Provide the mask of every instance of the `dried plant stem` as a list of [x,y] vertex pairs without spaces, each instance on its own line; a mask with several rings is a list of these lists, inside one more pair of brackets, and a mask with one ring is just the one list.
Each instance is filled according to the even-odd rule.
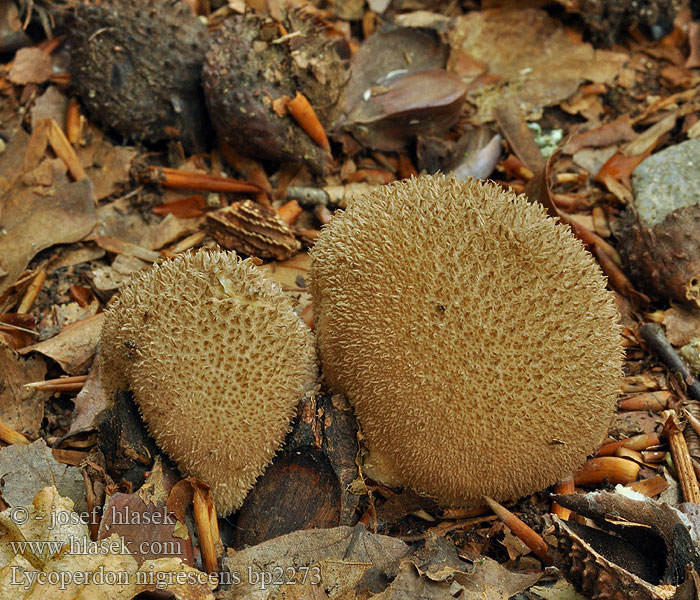
[[484,496],[484,499],[490,508],[512,532],[518,538],[529,547],[538,558],[548,565],[552,565],[552,560],[548,553],[547,545],[541,536],[511,512],[491,498]]
[[11,428],[4,423],[0,421],[0,441],[1,441],[7,444],[23,444],[27,445],[31,443],[24,435]]
[[700,400],[700,383],[690,373],[685,364],[677,354],[668,341],[661,326],[655,323],[644,323],[639,329],[640,333],[650,348],[663,363],[684,383],[687,390],[687,395],[696,400]]
[[206,572],[210,573],[218,571],[218,563],[216,551],[216,541],[219,537],[218,524],[211,497],[211,492],[207,489],[209,498],[206,497],[205,492],[199,485],[193,485],[193,513],[198,532],[203,565]]
[[618,449],[623,447],[632,450],[643,450],[651,446],[656,446],[660,444],[659,436],[655,433],[650,434],[641,434],[606,444],[601,447],[596,454],[596,456],[613,456]]
[[671,453],[681,487],[684,498],[686,502],[700,503],[700,488],[697,481],[688,449],[683,433],[678,424],[676,418],[676,412],[673,410],[668,410],[663,412],[661,416],[664,421],[664,431],[667,437],[671,451]]
[[262,192],[261,188],[255,184],[230,178],[198,173],[163,167],[154,167],[150,166],[142,177],[142,181],[148,183],[158,183],[165,187],[176,189],[189,189],[205,191],[231,193],[252,192]]
[[65,163],[68,170],[75,180],[79,181],[88,177],[80,162],[75,151],[64,133],[62,129],[54,119],[49,119],[47,130],[47,137],[48,141],[56,155]]
[[684,431],[684,435],[690,456],[695,459],[700,460],[700,407],[696,401],[688,401],[683,404],[683,411],[691,427],[685,427]]
[[24,387],[32,388],[44,391],[76,392],[81,390],[87,379],[87,375],[83,375],[77,376],[64,377],[56,379],[28,383],[23,386]]
[[654,412],[659,412],[667,408],[670,400],[676,395],[673,392],[665,390],[653,392],[647,392],[626,398],[619,402],[619,408],[622,410],[636,411],[641,410],[646,410]]
[[47,275],[45,270],[41,269],[35,276],[29,286],[17,310],[17,313],[22,314],[27,314],[37,297],[43,285]]

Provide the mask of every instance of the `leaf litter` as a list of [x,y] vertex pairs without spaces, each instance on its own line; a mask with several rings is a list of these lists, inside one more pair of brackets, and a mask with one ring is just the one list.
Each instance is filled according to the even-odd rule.
[[[113,509],[113,515],[156,515],[179,476],[151,453],[141,434],[127,428],[125,413],[109,413],[116,399],[104,397],[94,360],[102,311],[134,271],[194,247],[213,247],[236,234],[240,248],[270,247],[272,238],[251,246],[259,224],[283,223],[287,250],[259,267],[280,283],[307,319],[310,312],[308,248],[335,210],[351,204],[353,192],[423,171],[492,178],[545,204],[576,231],[607,273],[625,314],[626,377],[620,406],[643,407],[620,411],[608,433],[621,443],[613,459],[636,463],[639,475],[629,486],[678,506],[687,474],[677,472],[678,456],[662,436],[660,445],[636,450],[623,441],[640,433],[662,433],[661,409],[692,414],[698,407],[663,356],[652,354],[638,329],[641,321],[663,323],[671,346],[679,348],[698,338],[698,311],[683,299],[648,298],[649,286],[631,273],[617,251],[623,216],[634,201],[633,174],[643,159],[698,135],[697,15],[683,9],[661,39],[641,27],[627,32],[611,19],[605,35],[590,17],[607,3],[596,0],[587,15],[579,3],[561,2],[568,16],[546,5],[526,9],[514,2],[483,3],[482,9],[416,2],[413,12],[392,1],[323,9],[295,0],[294,10],[307,10],[322,28],[311,32],[278,28],[287,14],[279,2],[245,3],[187,2],[213,28],[248,9],[263,17],[253,48],[292,61],[312,90],[329,78],[328,64],[304,51],[307,37],[319,35],[351,68],[338,106],[311,107],[323,115],[329,147],[318,146],[325,164],[300,166],[288,154],[281,164],[246,156],[246,140],[235,139],[235,149],[209,140],[206,154],[190,154],[191,133],[167,129],[164,143],[128,146],[78,101],[66,81],[64,39],[24,39],[0,78],[0,131],[5,148],[0,157],[0,342],[0,423],[0,439],[19,441],[0,452],[4,473],[0,580],[1,594],[15,594],[7,579],[13,565],[29,571],[126,572],[130,583],[111,595],[85,584],[64,591],[35,585],[24,598],[132,597],[157,585],[136,586],[136,573],[195,573],[169,552],[63,556],[14,553],[10,540],[61,540],[44,528],[20,529],[6,511],[23,506],[33,514],[94,508]],[[236,519],[220,520],[219,565],[226,573],[240,572],[242,581],[217,589],[218,598],[406,598],[506,598],[525,592],[532,598],[577,598],[572,585],[548,569],[486,509],[445,509],[357,475],[352,487],[361,499],[353,519],[330,529],[297,531],[236,552],[224,550],[235,535]],[[127,542],[189,543],[182,557],[203,575],[202,547],[213,533],[195,520],[195,494],[178,493],[177,525],[113,526]],[[289,88],[286,99],[255,94],[276,79],[274,67],[261,85],[246,83],[251,106],[260,101],[262,119],[281,119],[301,147],[312,149],[319,123],[296,127],[285,106],[299,90]],[[510,507],[557,549],[548,496],[539,493]],[[329,438],[331,414],[316,406],[295,425],[301,456]],[[266,220],[240,219],[222,223],[218,239],[206,225],[216,213],[253,202]],[[526,125],[534,120],[545,133],[561,129],[564,139],[549,160],[539,152]],[[114,470],[105,459],[106,420],[121,429],[115,453],[124,469]],[[65,376],[86,375],[80,391],[66,392],[57,384],[47,392],[25,385],[47,380],[60,382]],[[213,598],[213,585],[170,586],[175,598]],[[44,7],[19,6],[27,22],[49,24]],[[78,522],[60,534],[92,542],[96,533]],[[689,425],[685,432],[690,460],[700,460],[700,440]],[[245,180],[255,185],[245,194],[211,188]],[[271,580],[276,568],[293,568],[294,586]],[[144,167],[158,167],[163,187],[143,176]],[[290,223],[281,207],[292,199],[300,206]],[[353,464],[358,448],[353,438],[343,451]],[[624,569],[616,564],[611,572],[626,582]],[[658,2],[659,14],[666,14],[671,3]],[[593,486],[611,490],[605,479]],[[640,513],[638,527],[650,526]],[[593,549],[587,557],[603,560]]]

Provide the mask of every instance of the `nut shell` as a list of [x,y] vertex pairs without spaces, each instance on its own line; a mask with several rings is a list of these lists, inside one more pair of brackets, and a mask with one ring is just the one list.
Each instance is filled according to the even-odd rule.
[[207,122],[203,95],[201,91],[201,72],[208,36],[207,29],[184,2],[168,0],[134,0],[126,2],[112,0],[94,4],[76,3],[69,39],[72,82],[89,112],[104,125],[130,140],[153,143],[169,139],[180,139],[188,151],[202,151],[206,145]]
[[[245,154],[278,161],[303,162],[316,172],[322,172],[327,159],[327,152],[314,143],[305,131],[287,114],[277,114],[272,103],[285,97],[292,98],[300,91],[309,101],[326,131],[330,131],[336,119],[338,101],[345,79],[343,64],[333,48],[319,33],[319,24],[310,16],[291,10],[282,24],[250,14],[233,16],[217,31],[207,53],[203,73],[203,84],[210,115],[218,136]],[[281,30],[298,33],[278,44]]]

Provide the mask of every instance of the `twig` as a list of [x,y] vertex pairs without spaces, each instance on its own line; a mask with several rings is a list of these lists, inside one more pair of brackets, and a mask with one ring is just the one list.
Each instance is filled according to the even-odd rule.
[[31,443],[24,435],[11,428],[4,423],[0,421],[0,441],[9,444],[23,444],[27,445]]
[[685,364],[672,347],[668,341],[661,326],[655,323],[645,323],[639,327],[640,333],[650,348],[656,355],[671,371],[674,375],[678,375],[685,385],[688,395],[696,400],[700,400],[700,383],[690,373]]
[[667,410],[662,413],[662,419],[664,419],[664,431],[668,440],[674,465],[677,473],[685,501],[695,503],[700,503],[700,488],[697,481],[688,449],[683,433],[677,423],[675,410]]
[[33,382],[25,384],[23,387],[37,389],[41,391],[60,391],[65,392],[80,391],[84,385],[87,379],[87,375],[82,375],[78,376],[71,376],[48,380]]
[[309,207],[317,205],[327,205],[336,206],[340,208],[346,208],[352,198],[360,196],[369,192],[378,186],[363,182],[339,186],[327,186],[320,188],[301,186],[290,186],[287,190],[286,196],[290,200],[297,200],[302,206]]
[[37,297],[43,285],[47,275],[45,269],[41,269],[35,276],[28,288],[17,310],[17,313],[22,314],[27,314]]
[[543,538],[514,514],[498,503],[489,497],[483,495],[484,499],[491,509],[503,522],[510,530],[517,537],[531,549],[535,555],[548,565],[552,565],[552,560],[548,553],[547,545]]
[[249,192],[253,193],[263,191],[259,186],[251,183],[230,178],[198,173],[163,167],[157,167],[149,166],[146,173],[141,176],[141,180],[146,183],[158,183],[165,187],[176,189],[192,189],[206,191],[236,193]]

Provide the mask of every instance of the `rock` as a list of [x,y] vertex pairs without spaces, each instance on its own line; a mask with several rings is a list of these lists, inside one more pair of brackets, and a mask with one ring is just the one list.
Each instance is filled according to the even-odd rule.
[[632,182],[635,200],[615,226],[615,234],[619,241],[619,249],[629,275],[642,290],[658,300],[672,299],[700,309],[700,196],[700,139],[693,139],[668,148],[647,158],[633,171]]
[[640,217],[650,226],[657,226],[672,212],[676,209],[700,203],[700,138],[695,138],[670,147],[650,156],[637,166],[632,176],[632,184],[635,200],[635,205]]

